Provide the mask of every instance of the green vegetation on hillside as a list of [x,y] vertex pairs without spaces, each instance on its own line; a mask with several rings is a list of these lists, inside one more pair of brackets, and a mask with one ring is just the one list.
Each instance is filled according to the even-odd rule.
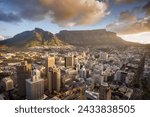
[[67,44],[64,43],[56,37],[52,38],[52,39],[48,45],[51,46],[63,46]]
[[[31,42],[26,44],[26,47],[30,47],[39,46],[63,46],[67,44],[63,42],[56,37],[54,37],[50,40],[48,40],[43,42],[39,41],[39,39],[34,40],[36,41],[31,41]],[[39,34],[38,37],[40,36]],[[42,39],[41,38],[41,40],[42,40]]]

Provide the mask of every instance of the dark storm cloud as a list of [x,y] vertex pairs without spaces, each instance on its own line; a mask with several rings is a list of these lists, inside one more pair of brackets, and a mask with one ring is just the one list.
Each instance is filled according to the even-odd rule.
[[150,0],[148,3],[144,5],[143,9],[149,17],[150,15]]
[[[57,0],[2,0],[4,4],[9,6],[13,11],[18,13],[21,18],[35,21],[39,21],[44,19],[48,19],[53,22],[59,25],[64,26],[68,26],[85,25],[89,25],[97,23],[99,21],[108,14],[107,12],[108,4],[103,2],[99,2],[98,0]],[[105,0],[107,1],[109,0]]]
[[7,4],[14,12],[18,12],[18,14],[19,14],[21,18],[25,19],[34,20],[38,20],[36,21],[42,20],[44,19],[47,12],[47,10],[42,7],[41,6],[39,2],[39,0],[3,0],[5,4]]
[[0,21],[9,22],[16,22],[21,21],[21,18],[17,15],[13,13],[5,13],[1,11],[0,12]]

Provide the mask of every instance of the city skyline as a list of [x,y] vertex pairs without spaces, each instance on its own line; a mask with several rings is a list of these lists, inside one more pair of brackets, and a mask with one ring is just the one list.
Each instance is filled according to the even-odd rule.
[[65,2],[61,0],[57,1],[51,0],[32,0],[28,1],[10,0],[12,1],[6,0],[0,0],[0,10],[1,8],[0,15],[0,36],[12,37],[17,34],[27,30],[31,30],[37,27],[44,29],[53,33],[57,33],[62,30],[84,30],[105,29],[117,33],[117,35],[126,40],[146,44],[150,43],[149,36],[150,38],[150,9],[149,11],[150,1],[146,0],[145,1],[141,0],[76,0],[78,1],[70,0],[66,0]]

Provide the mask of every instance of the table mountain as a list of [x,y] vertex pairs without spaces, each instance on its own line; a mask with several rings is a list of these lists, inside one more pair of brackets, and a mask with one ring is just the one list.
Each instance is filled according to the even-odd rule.
[[75,31],[66,31],[68,30],[61,31],[57,34],[55,35],[63,41],[70,44],[74,45],[83,46],[94,46],[105,45],[116,46],[129,45],[134,44],[136,43],[132,43],[125,41],[116,35],[116,33],[111,32],[107,31],[104,29],[100,29],[96,30],[91,30]]
[[65,31],[67,30],[61,31],[55,35],[50,32],[46,31],[43,30],[39,28],[35,28],[34,30],[30,31],[26,31],[22,33],[18,34],[12,38],[1,41],[0,40],[0,45],[3,45],[17,47],[26,47],[41,46],[45,45],[50,46],[61,46],[71,44],[71,45],[80,46],[94,46],[92,47],[99,46],[120,46],[135,45],[139,45],[141,44],[133,43],[125,41],[116,35],[116,33],[111,32],[107,31],[104,29],[92,30],[74,31]]

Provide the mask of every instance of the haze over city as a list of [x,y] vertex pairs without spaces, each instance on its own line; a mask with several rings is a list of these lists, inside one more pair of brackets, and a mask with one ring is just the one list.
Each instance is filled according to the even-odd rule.
[[105,29],[117,33],[117,35],[124,39],[128,41],[137,42],[141,43],[146,44],[150,43],[150,1],[148,0],[64,0],[28,0],[24,1],[16,0],[0,0],[0,39],[4,39],[10,37],[12,37],[17,34],[27,30],[31,30],[37,27],[44,29],[53,33],[57,33],[62,30],[84,30]]

